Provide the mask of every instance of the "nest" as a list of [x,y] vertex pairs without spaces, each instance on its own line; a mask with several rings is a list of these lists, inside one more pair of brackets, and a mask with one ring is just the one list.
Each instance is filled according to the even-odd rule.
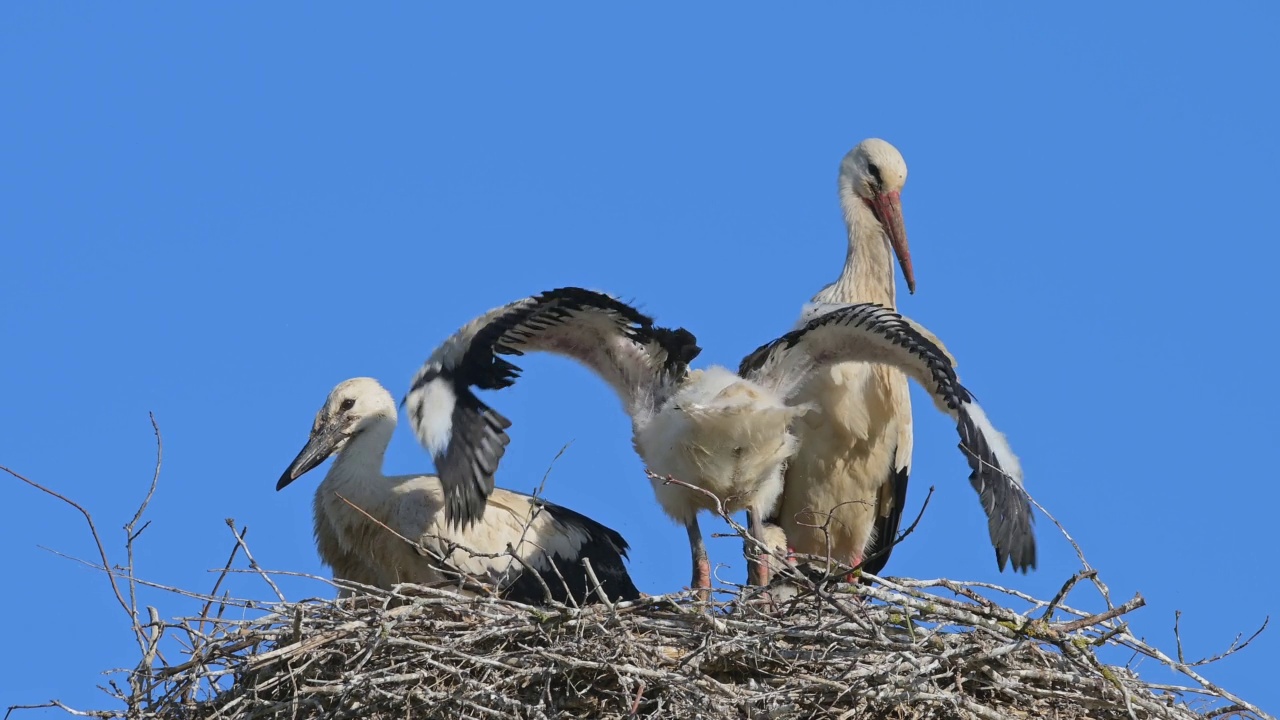
[[[861,583],[837,584],[784,567],[778,584],[768,589],[743,588],[724,602],[700,601],[687,594],[656,596],[619,604],[531,607],[485,593],[466,598],[448,589],[406,585],[387,590],[342,584],[355,597],[288,602],[245,545],[245,530],[229,520],[234,545],[224,568],[209,594],[163,587],[201,609],[191,616],[165,620],[153,606],[138,610],[137,588],[151,584],[134,576],[132,547],[146,524],[138,525],[151,493],[125,528],[127,564],[111,564],[87,509],[10,470],[9,474],[82,512],[97,542],[100,562],[89,563],[105,573],[134,631],[140,653],[136,665],[108,683],[113,709],[75,709],[57,701],[9,708],[57,707],[79,716],[141,720],[249,719],[569,718],[897,718],[982,719],[1013,718],[1274,718],[1202,677],[1197,668],[1248,646],[1252,636],[1213,658],[1189,662],[1178,647],[1174,658],[1130,634],[1125,617],[1143,605],[1140,595],[1118,605],[1077,548],[1082,567],[1050,601],[986,583],[865,577]],[[224,579],[234,572],[256,573],[277,596],[275,601],[236,600],[218,591]],[[1099,655],[1120,655],[1119,650],[1182,678],[1182,685],[1152,683],[1127,666],[1106,664]],[[1088,603],[1105,605],[1095,612],[1074,608],[1082,587],[1089,589]],[[174,645],[182,646],[182,655],[167,659]],[[747,544],[750,536],[730,521]],[[239,555],[249,567],[233,568]]]
[[[127,718],[708,718],[1142,718],[1267,717],[1199,677],[1191,667],[1167,657],[1127,633],[1122,617],[1142,603],[1138,600],[1092,615],[993,586],[971,583],[878,579],[871,585],[840,586],[830,592],[815,583],[781,608],[762,600],[701,604],[685,596],[659,596],[613,606],[534,608],[494,598],[464,598],[445,590],[408,586],[349,599],[274,604],[264,616],[250,621],[195,617],[151,627],[153,647],[161,628],[178,629],[199,640],[186,661],[174,666],[144,661],[117,695],[122,710],[95,715]],[[1180,687],[1147,683],[1127,668],[1103,664],[1095,651],[1112,643],[1176,669],[1196,683]],[[1019,613],[986,596],[995,593],[1030,609]]]

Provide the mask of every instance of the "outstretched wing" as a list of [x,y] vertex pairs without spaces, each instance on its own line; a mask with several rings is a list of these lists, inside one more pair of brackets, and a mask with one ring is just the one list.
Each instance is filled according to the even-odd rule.
[[573,358],[599,374],[617,393],[633,419],[652,412],[687,371],[688,364],[700,351],[692,334],[685,330],[654,327],[652,319],[611,296],[573,287],[552,290],[499,307],[470,322],[441,345],[418,372],[405,399],[416,436],[433,455],[446,497],[446,514],[451,524],[469,525],[483,516],[485,501],[493,489],[493,476],[509,442],[510,421],[478,398],[472,389],[499,389],[512,385],[521,369],[500,356],[536,351],[549,352]]
[[845,305],[813,318],[803,326],[757,349],[743,360],[738,373],[790,397],[813,371],[824,365],[855,361],[893,365],[917,381],[932,397],[937,407],[956,421],[963,451],[971,468],[970,482],[978,493],[988,518],[990,538],[1001,570],[1010,559],[1014,568],[1024,572],[1036,566],[1036,551],[1030,502],[1022,487],[1022,470],[1005,437],[992,425],[971,393],[959,381],[949,354],[934,341],[932,334],[895,312],[873,303]]
[[[818,302],[814,301],[804,304],[799,318],[792,330],[799,330],[805,328],[812,320],[837,310],[853,307],[855,303],[840,303]],[[958,363],[941,341],[931,331],[906,317],[901,315],[902,320],[911,326],[918,333],[934,344],[939,351],[947,358],[953,369],[958,367]]]

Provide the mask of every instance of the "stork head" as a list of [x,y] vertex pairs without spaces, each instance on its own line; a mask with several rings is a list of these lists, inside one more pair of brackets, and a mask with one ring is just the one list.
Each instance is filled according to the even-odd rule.
[[333,389],[316,416],[308,442],[282,475],[277,485],[277,490],[282,489],[335,453],[340,453],[353,438],[377,426],[384,426],[388,421],[394,426],[397,414],[395,402],[387,390],[372,378],[362,377],[345,380]]
[[907,167],[899,151],[887,142],[873,137],[861,142],[843,158],[839,176],[841,202],[849,213],[853,203],[864,203],[879,223],[899,262],[909,291],[914,294],[915,283],[899,195],[907,179]]

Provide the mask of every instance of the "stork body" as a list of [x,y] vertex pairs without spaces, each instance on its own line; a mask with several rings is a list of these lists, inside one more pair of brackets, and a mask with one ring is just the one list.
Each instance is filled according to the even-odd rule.
[[[783,487],[783,465],[794,451],[796,442],[787,427],[809,408],[787,405],[780,397],[718,365],[690,372],[650,421],[635,427],[634,446],[654,476],[649,479],[664,513],[687,528],[693,565],[692,587],[703,589],[710,588],[710,566],[697,517],[703,511],[748,512],[748,531],[764,542],[762,522],[769,509],[776,505]],[[713,494],[714,498],[659,478],[679,478]],[[752,564],[751,582],[766,584],[765,566]]]
[[[657,475],[696,479],[699,486],[725,501],[728,512],[750,509],[759,513],[775,505],[783,485],[780,468],[795,449],[795,441],[786,430],[795,417],[808,409],[786,405],[776,395],[722,367],[716,366],[692,371],[652,421],[637,429],[634,441],[639,455],[648,461],[649,469]],[[698,511],[717,509],[710,497],[653,479],[654,491],[667,514],[679,522],[690,525]]]
[[[1003,556],[1013,552],[1020,562],[1035,550],[1018,461],[955,376],[950,359],[922,328],[877,305],[836,307],[750,354],[736,373],[721,366],[689,371],[688,364],[700,351],[691,332],[654,326],[652,319],[610,296],[578,288],[562,288],[511,303],[473,320],[438,348],[415,377],[406,401],[419,440],[433,452],[444,483],[450,520],[464,525],[484,517],[484,498],[492,489],[491,476],[507,445],[509,421],[474,395],[471,388],[499,389],[515,382],[520,370],[502,357],[538,350],[568,356],[591,368],[615,389],[632,421],[634,447],[651,472],[687,483],[696,489],[654,480],[654,490],[664,511],[688,530],[693,565],[692,586],[705,591],[710,587],[710,569],[698,522],[699,511],[716,508],[715,494],[727,512],[747,511],[749,530],[758,541],[766,542],[764,517],[777,503],[784,466],[797,447],[789,428],[810,407],[794,402],[795,392],[812,373],[849,359],[901,367],[932,393],[939,407],[957,420],[962,442],[993,521],[992,539]],[[767,564],[752,558],[749,575],[753,584],[767,583]]]
[[335,453],[336,459],[315,493],[314,510],[316,544],[322,561],[332,569],[335,578],[387,589],[398,583],[435,584],[455,582],[461,573],[496,586],[503,597],[536,605],[549,599],[561,602],[599,602],[580,560],[588,557],[606,595],[613,601],[639,598],[623,563],[629,545],[618,533],[575,512],[531,496],[494,488],[484,520],[461,529],[446,522],[444,489],[437,475],[384,476],[381,469],[385,452],[396,425],[396,406],[390,394],[374,379],[357,377],[337,385],[318,414],[309,441],[280,479],[279,490]]
[[[784,491],[775,516],[768,520],[782,526],[792,551],[829,558],[855,567],[869,557],[865,570],[878,575],[888,560],[890,545],[897,532],[906,495],[913,446],[912,417],[907,376],[895,367],[846,361],[816,372],[795,399],[813,404],[818,410],[798,420],[794,428],[800,445],[786,472]],[[914,280],[899,196],[906,179],[906,166],[897,150],[883,140],[869,139],[857,145],[842,161],[838,187],[849,240],[846,261],[839,278],[812,298],[815,303],[875,303],[891,309],[896,307],[894,254],[902,267],[910,289],[914,291]]]

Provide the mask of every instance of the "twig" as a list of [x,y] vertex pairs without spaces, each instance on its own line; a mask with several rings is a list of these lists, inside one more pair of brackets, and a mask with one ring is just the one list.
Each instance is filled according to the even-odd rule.
[[[19,480],[67,504],[82,514],[88,525],[100,557],[103,569],[110,568],[110,563],[91,515],[84,507],[63,495],[41,484],[31,480],[5,466],[0,465],[0,469]],[[117,601],[133,623],[136,621],[136,615],[126,601],[116,582],[115,575],[108,571],[108,578]]]
[[[247,534],[247,526],[241,529],[221,571],[218,575],[206,601],[200,612],[200,618],[207,618],[209,612],[220,587],[225,578],[229,575],[235,558]],[[205,629],[203,620],[198,627],[201,633]]]
[[[608,596],[604,591],[600,582],[592,566],[589,558],[585,557],[581,560],[584,570],[591,582],[591,589],[605,606],[611,611],[616,610],[612,602]],[[589,598],[590,592],[585,599]]]
[[1239,641],[1243,634],[1238,633],[1227,649],[1214,655],[1187,664],[1182,655],[1182,647],[1178,622],[1181,615],[1181,611],[1175,611],[1175,635],[1177,642],[1179,661],[1193,667],[1211,664],[1242,650],[1251,644],[1269,626],[1269,616],[1265,617],[1261,626],[1242,642]]
[[12,711],[20,709],[35,709],[56,708],[71,715],[81,717],[114,718],[119,716],[117,714],[109,711],[83,711],[72,708],[57,700],[51,700],[45,703],[30,705],[15,705],[9,706],[5,716],[6,720]]
[[1176,644],[1176,650],[1178,661],[1185,663],[1185,660],[1179,624],[1180,624],[1181,612],[1180,610],[1175,610],[1174,633]]
[[557,462],[567,451],[574,440],[570,440],[563,445],[561,447],[553,457],[546,468],[538,486],[532,493],[532,497],[541,497],[550,474]]
[[[130,579],[129,588],[130,616],[136,620],[138,616],[136,586],[132,581],[134,566],[133,544],[150,523],[145,523],[139,528],[135,529],[146,510],[156,490],[163,460],[163,442],[160,429],[153,413],[149,412],[149,416],[156,442],[156,457],[153,474],[149,487],[134,515],[123,527],[126,538],[125,546],[127,575]],[[144,650],[147,642],[139,629],[135,627],[135,633]]]
[[1139,593],[1121,606],[1111,608],[1104,612],[1092,616],[1061,624],[1055,627],[1062,632],[1072,632],[1095,625],[1099,625],[1114,618],[1133,611],[1145,605],[1145,600]]
[[931,498],[935,491],[935,486],[931,485],[928,489],[926,497],[922,503],[921,507],[912,523],[887,545],[876,552],[866,557],[858,564],[857,568],[861,568],[871,561],[887,554],[895,547],[907,539],[916,529],[929,505]]
[[244,536],[247,532],[247,525],[243,533],[237,533],[235,520],[232,518],[226,518],[225,523],[230,530],[237,544],[245,555],[250,564],[251,569],[258,573],[275,594],[280,602],[286,602],[285,597],[271,578],[269,574],[263,571],[252,554],[244,540]]
[[[1080,546],[1062,524],[1042,505],[1023,488],[1023,492],[1031,503],[1055,525],[1073,548],[1084,570],[1093,571],[1093,567],[1087,560]],[[1103,583],[1095,572],[1090,578],[1101,594],[1109,609],[1114,607],[1110,595],[1109,588]]]
[[1046,606],[1044,612],[1041,616],[1042,621],[1050,619],[1054,612],[1075,586],[1079,582],[1084,579],[1090,579],[1097,576],[1096,570],[1086,570],[1075,574],[1066,581],[1055,596]]

